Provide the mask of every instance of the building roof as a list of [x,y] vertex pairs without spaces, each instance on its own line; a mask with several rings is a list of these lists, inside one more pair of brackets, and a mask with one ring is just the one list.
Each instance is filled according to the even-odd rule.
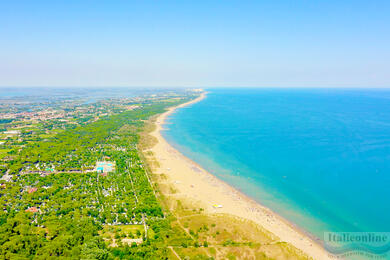
[[24,211],[34,213],[38,212],[38,209],[35,207],[31,207],[27,209]]
[[36,187],[33,187],[29,189],[28,192],[28,193],[32,193],[38,190],[37,189]]

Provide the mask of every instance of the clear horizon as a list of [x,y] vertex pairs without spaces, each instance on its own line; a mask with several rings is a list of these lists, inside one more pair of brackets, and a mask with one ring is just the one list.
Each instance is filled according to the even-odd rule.
[[341,89],[351,90],[355,89],[374,90],[378,90],[382,89],[385,90],[390,89],[390,86],[112,86],[108,85],[94,86],[75,86],[77,85],[70,86],[49,85],[45,86],[0,86],[0,90],[9,89],[9,88],[22,89],[26,88],[27,89],[61,89],[66,88],[70,90],[75,89],[102,89],[106,88],[117,89],[171,89],[175,90],[184,89],[201,89],[205,90],[220,89],[338,89],[343,90]]
[[390,87],[390,3],[386,1],[329,1],[319,2],[295,1],[236,1],[216,2],[200,1],[192,2],[170,1],[159,2],[147,1],[120,1],[114,3],[110,1],[25,1],[0,3],[0,84],[1,88],[12,87],[163,87],[207,88],[222,87],[257,87],[386,88]]

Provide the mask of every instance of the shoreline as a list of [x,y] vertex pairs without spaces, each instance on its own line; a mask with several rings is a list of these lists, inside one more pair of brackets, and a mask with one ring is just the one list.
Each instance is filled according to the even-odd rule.
[[330,259],[329,253],[311,237],[293,223],[290,222],[268,208],[262,205],[235,188],[203,169],[201,166],[186,157],[168,143],[161,134],[167,117],[173,113],[176,109],[191,105],[202,100],[207,96],[203,91],[199,97],[186,103],[170,108],[156,118],[155,124],[156,128],[149,134],[154,137],[159,141],[150,149],[155,155],[160,167],[152,172],[156,174],[166,174],[174,187],[184,196],[188,199],[198,202],[205,209],[205,213],[213,214],[218,213],[227,214],[252,221],[274,235],[279,237],[280,241],[287,242],[299,249],[309,256],[315,259]]

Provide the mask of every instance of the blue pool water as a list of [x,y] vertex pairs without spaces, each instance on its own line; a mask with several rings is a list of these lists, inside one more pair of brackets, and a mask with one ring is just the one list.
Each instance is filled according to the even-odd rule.
[[319,238],[323,238],[324,231],[390,231],[390,90],[349,89],[211,89],[205,100],[178,110],[170,116],[163,135],[177,149],[215,175]]

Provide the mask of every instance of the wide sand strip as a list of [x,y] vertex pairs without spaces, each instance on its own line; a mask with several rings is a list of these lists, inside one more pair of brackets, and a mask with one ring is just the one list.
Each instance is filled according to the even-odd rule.
[[160,132],[166,119],[175,109],[190,105],[199,101],[206,97],[206,93],[202,93],[201,96],[190,102],[171,108],[156,119],[156,129],[150,134],[158,139],[158,143],[151,149],[160,166],[154,173],[159,174],[164,173],[172,183],[177,191],[188,199],[197,201],[205,209],[206,213],[226,213],[254,221],[270,232],[279,237],[281,241],[290,243],[307,254],[315,259],[330,259],[328,252],[308,236],[293,226],[287,221],[275,213],[246,196],[226,183],[218,179],[172,147],[162,136]]

